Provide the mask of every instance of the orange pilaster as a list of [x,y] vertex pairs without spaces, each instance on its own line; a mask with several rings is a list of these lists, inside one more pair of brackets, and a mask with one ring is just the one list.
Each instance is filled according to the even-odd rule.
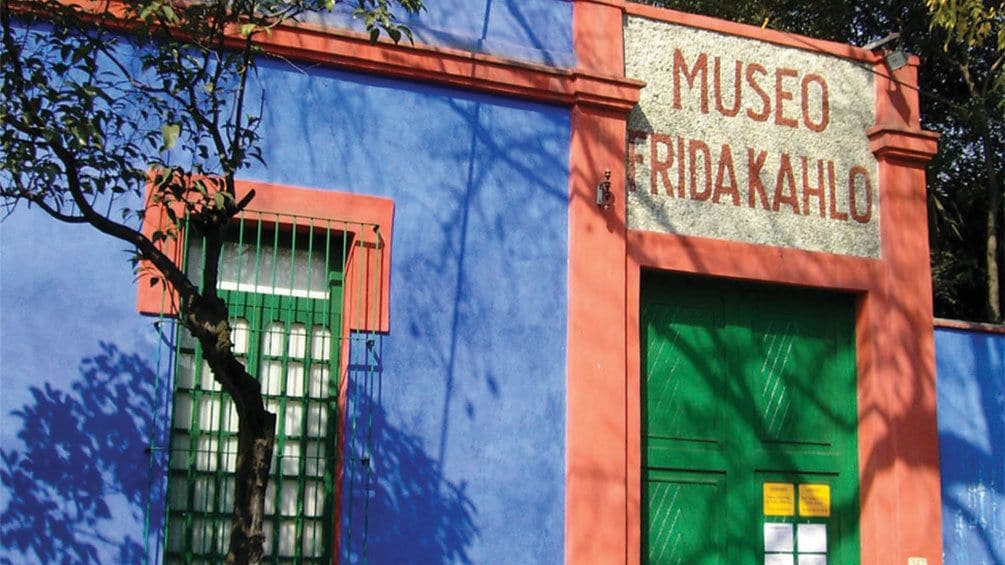
[[911,64],[895,72],[891,81],[887,67],[877,64],[877,124],[868,134],[879,165],[882,254],[882,273],[877,283],[861,304],[859,333],[859,436],[862,563],[907,563],[910,557],[925,557],[930,565],[942,562],[941,500],[940,495],[931,278],[929,259],[924,167],[936,150],[936,136],[919,128],[916,59]]
[[[625,241],[624,163],[627,114],[634,101],[618,109],[602,108],[586,104],[573,105],[571,117],[568,295],[569,304],[567,370],[567,455],[565,563],[615,563],[623,561],[626,553],[625,519],[626,497],[626,472],[625,305],[624,277]],[[574,3],[574,37],[580,71],[609,75],[624,75],[620,3],[599,0]],[[610,171],[615,200],[607,210],[596,203],[596,186],[604,177],[605,169]]]

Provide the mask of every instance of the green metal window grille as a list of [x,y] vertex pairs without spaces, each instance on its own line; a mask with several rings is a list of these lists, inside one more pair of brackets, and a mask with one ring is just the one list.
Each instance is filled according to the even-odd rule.
[[[366,245],[366,241],[353,242],[350,233],[365,241],[367,233],[379,242],[376,226],[319,219],[246,213],[228,234],[221,257],[218,288],[229,306],[235,352],[251,373],[260,380],[268,409],[277,414],[277,436],[265,506],[265,550],[270,563],[328,563],[332,561],[339,386],[338,379],[346,266],[352,244]],[[222,391],[202,357],[201,347],[181,328],[176,343],[173,408],[169,450],[165,562],[170,563],[223,563],[227,552],[232,511],[237,444],[237,416],[231,400]],[[203,241],[184,229],[185,268],[194,281],[200,281],[204,264]]]

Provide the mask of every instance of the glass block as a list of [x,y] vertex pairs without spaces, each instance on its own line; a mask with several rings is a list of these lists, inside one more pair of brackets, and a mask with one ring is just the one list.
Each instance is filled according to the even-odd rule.
[[267,516],[275,515],[276,506],[275,508],[275,481],[271,476],[266,489],[264,511]]
[[190,353],[178,353],[175,374],[175,388],[192,389],[194,381],[194,355]]
[[202,431],[214,431],[219,429],[219,421],[221,413],[221,399],[213,395],[202,395],[199,400],[198,404],[199,408],[199,429]]
[[222,429],[235,434],[238,430],[239,421],[235,403],[227,397],[223,397],[221,400],[227,408],[226,412],[224,415]]
[[170,469],[187,469],[189,452],[189,436],[186,434],[174,433],[171,440]]
[[321,360],[326,361],[330,360],[331,346],[331,332],[324,326],[316,325],[312,327],[311,334],[312,343],[311,352],[311,357],[316,360]]
[[303,359],[306,354],[307,331],[305,325],[300,323],[292,323],[290,328],[288,354],[290,358],[297,359]]
[[310,441],[306,443],[305,462],[305,475],[317,477],[323,476],[325,469],[325,447],[322,442],[314,441]]
[[189,484],[184,475],[180,476],[171,476],[169,485],[170,497],[170,508],[174,510],[186,510],[188,506],[188,490]]
[[325,430],[327,418],[327,411],[323,403],[310,402],[308,412],[307,435],[311,437],[321,437],[325,434]]
[[202,390],[207,391],[220,392],[222,389],[219,383],[215,379],[212,371],[208,363],[204,360],[203,360],[200,373],[200,386]]
[[283,475],[297,475],[298,473],[301,460],[300,455],[300,444],[296,442],[287,442],[283,448],[282,471]]
[[265,333],[262,346],[264,355],[278,357],[282,356],[284,352],[283,344],[285,331],[285,327],[283,323],[274,321],[269,324]]
[[310,374],[309,395],[313,398],[324,398],[328,396],[328,379],[329,373],[328,366],[324,364],[315,364],[311,366]]
[[323,556],[323,527],[321,523],[316,521],[304,521],[302,528],[302,551],[304,557],[319,557]]
[[168,538],[167,542],[168,550],[173,553],[179,553],[185,550],[185,522],[183,518],[179,516],[170,518],[169,523]]
[[304,388],[304,367],[302,363],[298,362],[290,362],[287,369],[286,386],[285,395],[288,397],[302,397]]
[[294,556],[296,545],[296,526],[295,521],[289,520],[285,520],[280,523],[279,533],[278,556]]
[[282,366],[281,361],[275,360],[270,360],[263,363],[262,373],[260,378],[262,381],[262,389],[264,394],[275,396],[280,395],[283,383],[282,372]]
[[288,401],[285,408],[284,419],[284,428],[283,433],[287,436],[299,437],[302,433],[303,425],[303,404],[298,402]]
[[202,471],[216,471],[216,465],[218,441],[214,437],[201,436],[196,440],[195,469]]
[[229,513],[233,511],[235,492],[234,494],[235,484],[233,477],[221,477],[218,483],[218,493],[216,505],[216,510],[220,512]]
[[234,345],[234,352],[238,355],[246,355],[249,350],[249,333],[250,325],[247,319],[241,318],[231,320],[232,333],[231,331],[231,340]]
[[230,473],[236,472],[236,463],[238,447],[238,439],[235,437],[231,438],[223,439],[224,445],[224,451],[222,455],[223,470]]
[[192,480],[192,500],[193,510],[199,512],[211,510],[215,505],[215,497],[216,489],[213,477],[201,476]]
[[[264,551],[266,555],[271,555],[273,550],[273,521],[267,519],[263,520],[264,546]],[[268,509],[265,513],[269,514]]]
[[304,515],[311,517],[318,517],[322,516],[324,508],[324,494],[322,485],[318,482],[314,481],[309,481],[305,483],[304,494]]
[[175,428],[182,429],[187,429],[191,427],[192,423],[192,398],[190,393],[180,391],[175,394],[173,409],[173,424]]
[[283,480],[280,495],[280,511],[283,516],[297,516],[298,485],[297,481],[293,480]]

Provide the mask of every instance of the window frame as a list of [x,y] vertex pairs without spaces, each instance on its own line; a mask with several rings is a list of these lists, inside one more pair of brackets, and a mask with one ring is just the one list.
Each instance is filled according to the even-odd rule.
[[[337,441],[335,447],[336,464],[334,479],[331,556],[340,554],[345,442],[345,419],[347,404],[350,333],[383,334],[390,332],[390,277],[394,208],[394,200],[382,197],[243,180],[237,180],[235,188],[238,201],[254,189],[255,195],[245,211],[270,217],[277,230],[294,229],[303,218],[328,221],[342,232],[349,243],[344,261],[341,328],[331,328],[332,339],[339,339],[337,378]],[[178,315],[178,295],[147,261],[141,261],[137,273],[137,311],[143,315],[172,318]],[[164,231],[173,224],[163,205],[155,201],[152,174],[147,186],[141,233],[151,239],[155,231]],[[186,235],[180,232],[177,237],[159,241],[154,244],[182,269]],[[173,211],[180,216],[184,211],[177,205]]]

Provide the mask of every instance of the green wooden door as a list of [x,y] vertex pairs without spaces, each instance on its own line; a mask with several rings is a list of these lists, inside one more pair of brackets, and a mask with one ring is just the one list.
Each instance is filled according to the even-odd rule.
[[643,472],[643,561],[652,564],[686,564],[853,565],[858,563],[858,494],[857,423],[853,299],[848,296],[805,290],[649,273],[643,280],[641,321]]

